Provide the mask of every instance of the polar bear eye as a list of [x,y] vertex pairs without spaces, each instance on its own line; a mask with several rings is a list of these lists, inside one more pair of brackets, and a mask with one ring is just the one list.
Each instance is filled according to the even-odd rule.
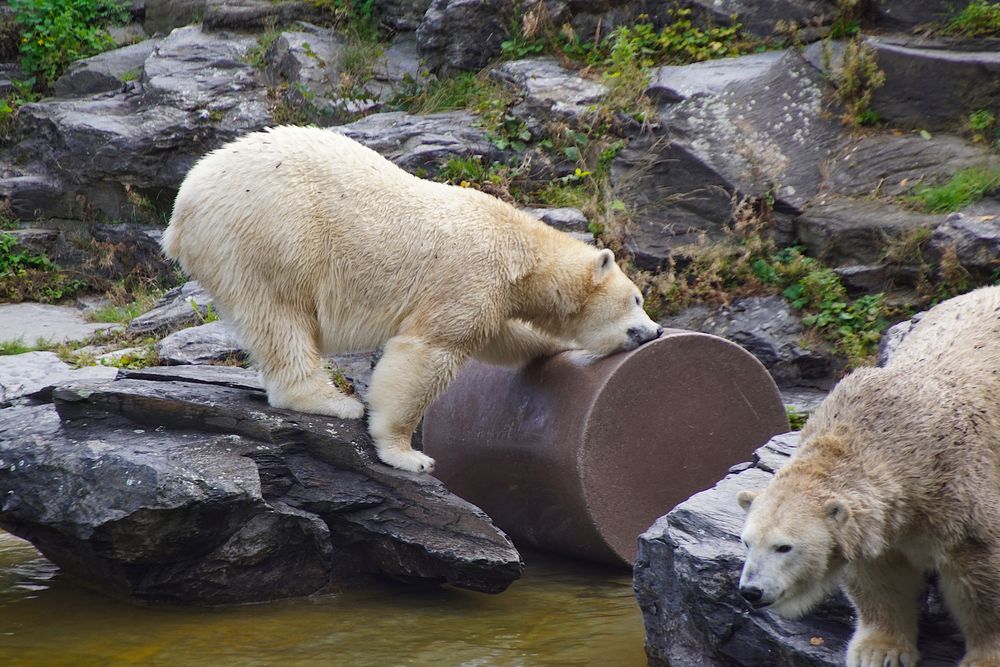
[[784,544],[780,545],[774,546],[774,550],[778,553],[787,553],[793,550],[792,545]]
[[641,306],[641,297],[637,295],[634,297],[634,301],[637,306]]

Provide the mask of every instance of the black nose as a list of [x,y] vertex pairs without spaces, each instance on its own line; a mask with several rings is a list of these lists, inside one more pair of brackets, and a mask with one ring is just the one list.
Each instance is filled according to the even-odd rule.
[[763,592],[760,588],[751,586],[740,587],[739,591],[742,597],[747,601],[752,604],[760,602],[763,596]]
[[627,330],[627,335],[637,346],[659,337],[662,332],[662,328],[659,328],[654,332],[648,329],[634,327]]

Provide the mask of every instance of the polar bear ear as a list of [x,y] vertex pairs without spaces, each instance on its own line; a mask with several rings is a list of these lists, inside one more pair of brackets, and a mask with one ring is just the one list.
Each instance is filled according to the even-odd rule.
[[838,498],[833,498],[826,501],[824,505],[824,513],[828,520],[834,524],[842,527],[848,520],[851,514],[850,509],[842,499]]
[[615,263],[615,258],[613,252],[609,249],[604,249],[599,252],[594,261],[594,278],[595,282],[601,282],[611,270]]
[[755,498],[759,495],[759,491],[743,489],[738,492],[737,497],[737,501],[744,511],[748,511]]

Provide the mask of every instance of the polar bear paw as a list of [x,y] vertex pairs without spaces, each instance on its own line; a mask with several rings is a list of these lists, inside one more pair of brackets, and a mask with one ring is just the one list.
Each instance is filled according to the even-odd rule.
[[277,408],[282,408],[343,419],[359,419],[363,417],[365,408],[362,402],[355,398],[347,396],[331,386],[322,386],[309,392],[285,392],[278,389],[270,389],[268,393],[270,405]]
[[915,646],[904,640],[879,632],[874,632],[852,639],[848,648],[847,661],[847,667],[916,667],[919,658],[919,654]]
[[418,451],[410,449],[390,448],[381,448],[377,450],[378,457],[386,464],[395,468],[412,472],[423,473],[429,473],[433,471],[435,463],[434,459]]

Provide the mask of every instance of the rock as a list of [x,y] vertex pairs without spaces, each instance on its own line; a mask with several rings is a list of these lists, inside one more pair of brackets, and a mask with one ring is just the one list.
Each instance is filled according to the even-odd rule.
[[61,361],[54,352],[36,351],[14,355],[0,356],[0,408],[5,403],[24,396],[48,396],[53,386],[62,382],[110,379],[116,378],[117,369],[99,366],[74,369],[71,365]]
[[942,215],[917,213],[882,200],[864,198],[824,197],[816,199],[795,222],[796,236],[809,255],[820,259],[832,266],[857,265],[878,265],[887,270],[892,268],[885,257],[892,246],[903,242],[919,230],[931,230],[942,223]]
[[183,285],[173,289],[164,294],[154,307],[147,312],[133,319],[126,327],[126,334],[130,336],[144,335],[154,333],[163,333],[194,324],[201,324],[210,313],[214,313],[214,300],[197,281],[189,281]]
[[564,207],[562,208],[525,208],[524,212],[536,217],[551,226],[562,231],[591,234],[588,230],[589,222],[583,212],[575,208]]
[[222,321],[214,321],[206,324],[183,329],[167,336],[157,343],[155,347],[160,363],[167,365],[205,364],[215,361],[222,361],[232,359],[241,360],[246,358],[246,354],[235,336]]
[[[545,11],[551,24],[555,26],[570,25],[576,35],[584,42],[592,42],[609,34],[617,25],[633,25],[640,22],[649,22],[658,30],[673,19],[668,11],[673,9],[673,5],[652,0],[544,0]],[[531,3],[526,3],[524,7],[529,7]]]
[[175,30],[147,57],[141,80],[130,84],[125,91],[83,99],[54,99],[22,106],[19,111],[20,132],[24,138],[16,148],[35,173],[47,173],[59,178],[70,196],[81,196],[89,207],[111,219],[135,220],[134,189],[157,198],[162,191],[176,189],[192,164],[207,151],[248,131],[260,129],[271,122],[266,94],[253,69],[243,59],[256,42],[255,38],[203,33],[198,25]]
[[415,35],[404,33],[395,36],[374,64],[371,80],[365,83],[364,90],[375,100],[386,102],[398,95],[408,92],[425,79],[428,73],[418,57]]
[[434,172],[449,159],[481,156],[485,164],[505,160],[508,154],[498,149],[489,141],[485,132],[476,125],[476,116],[463,111],[456,111],[419,116],[400,112],[377,113],[350,124],[332,128],[375,150],[410,172]]
[[962,267],[971,272],[975,278],[983,282],[988,282],[1000,275],[1000,200],[990,199],[979,203],[960,212],[949,215],[944,223],[936,228],[928,244],[928,251],[933,261],[940,263],[945,253],[953,249]]
[[415,31],[419,26],[427,10],[431,4],[431,0],[374,0],[372,7],[374,16],[383,24],[398,32],[406,32]]
[[751,0],[688,0],[684,4],[693,7],[702,18],[702,23],[718,25],[730,25],[737,22],[747,34],[763,38],[772,37],[778,34],[780,25],[792,23],[803,27],[829,24],[839,12],[839,6],[836,0],[780,0],[773,2],[755,2]]
[[791,408],[799,414],[805,416],[810,415],[822,402],[828,394],[830,390],[821,388],[805,386],[794,386],[780,388],[782,399],[787,408]]
[[690,329],[723,337],[740,345],[756,357],[768,370],[779,385],[795,385],[804,380],[820,380],[830,377],[834,371],[832,355],[823,348],[807,349],[798,345],[804,331],[801,321],[782,296],[736,298],[731,305],[715,309],[702,305],[692,307],[675,316],[663,318],[658,322],[664,327]]
[[734,196],[773,197],[775,209],[782,214],[797,214],[817,192],[824,164],[841,140],[842,128],[823,111],[823,82],[820,74],[792,50],[777,54],[759,54],[676,68],[661,68],[651,89],[664,102],[660,109],[661,128],[636,138],[612,163],[611,182],[631,213],[635,226],[627,245],[642,268],[655,269],[671,259],[675,250],[696,242],[704,236],[713,241],[725,237],[725,225],[731,218]]
[[13,341],[19,339],[28,344],[33,344],[40,339],[52,343],[80,340],[97,332],[115,326],[110,324],[86,322],[78,309],[72,307],[31,303],[0,304],[0,341]]
[[496,2],[485,2],[481,0],[432,0],[416,33],[418,54],[425,60],[432,71],[447,75],[457,71],[482,69],[500,54],[502,42],[508,38],[514,12],[514,2],[510,0],[500,0]]
[[444,583],[494,594],[503,590],[523,571],[518,552],[479,509],[450,494],[433,477],[397,471],[378,463],[361,421],[332,419],[268,408],[262,392],[211,383],[195,383],[146,369],[148,379],[62,385],[53,391],[54,404],[0,409],[0,457],[5,473],[0,480],[0,527],[27,539],[68,574],[104,592],[148,603],[193,604],[245,603],[316,594],[358,584],[375,575],[412,583]]
[[74,97],[121,89],[126,81],[137,79],[145,61],[160,41],[156,39],[150,39],[74,62],[54,84],[53,91],[56,97]]
[[[844,652],[852,631],[853,610],[842,595],[832,596],[800,620],[782,619],[768,612],[752,612],[738,595],[738,582],[745,552],[740,543],[744,514],[735,499],[738,490],[763,488],[796,448],[799,434],[778,435],[756,452],[753,462],[733,467],[733,472],[712,488],[690,498],[656,521],[639,539],[639,555],[634,570],[634,585],[646,628],[646,651],[652,666],[699,666],[839,667],[844,664]],[[932,593],[925,607],[920,636],[921,665],[939,667],[956,664],[964,649],[937,595]]]
[[206,0],[203,24],[205,30],[212,31],[232,30],[239,31],[256,31],[272,29],[276,26],[287,25],[296,21],[315,22],[332,21],[335,17],[334,5],[303,0]]
[[305,87],[308,92],[318,94],[330,94],[339,83],[343,44],[340,38],[329,31],[312,26],[306,26],[309,30],[281,33],[264,54],[265,69],[264,74],[269,83],[285,82]]
[[57,179],[48,175],[27,174],[7,177],[0,179],[0,197],[9,207],[11,215],[20,220],[31,221],[47,218],[83,218],[83,213],[79,204]]
[[877,359],[877,365],[881,367],[886,365],[892,355],[905,338],[922,318],[926,311],[915,314],[912,318],[898,323],[888,328],[883,334],[879,344]]
[[88,248],[91,253],[108,256],[105,261],[95,262],[92,257],[85,265],[89,274],[103,277],[111,280],[141,276],[158,279],[161,284],[174,279],[174,264],[166,259],[161,251],[160,242],[163,232],[162,228],[146,228],[135,225],[117,224],[93,224],[88,229],[91,241]]
[[593,106],[601,101],[607,92],[607,86],[595,80],[584,78],[577,73],[562,67],[556,59],[546,57],[526,59],[502,63],[489,72],[491,77],[503,81],[513,88],[521,100],[512,110],[514,114],[526,120],[529,126],[539,127],[548,122],[565,122],[578,127],[588,126],[594,118]]
[[885,74],[885,84],[874,91],[871,108],[889,123],[934,131],[963,129],[970,113],[977,110],[1000,108],[1000,52],[995,50],[963,51],[947,48],[950,44],[924,40],[911,40],[888,37],[868,37],[865,41],[876,53],[879,66]]
[[190,23],[200,21],[205,15],[206,0],[144,0],[145,16],[143,25],[146,32],[151,35],[158,33],[166,34],[175,28],[187,25]]
[[956,172],[966,168],[999,163],[996,157],[986,146],[978,146],[949,135],[936,135],[928,141],[917,134],[891,134],[880,133],[846,143],[830,161],[823,185],[825,190],[851,196],[897,196],[909,193],[918,185],[937,185],[946,181]]
[[878,25],[892,30],[907,31],[915,27],[944,22],[955,10],[955,4],[949,0],[874,0],[871,8],[875,15],[875,19]]

